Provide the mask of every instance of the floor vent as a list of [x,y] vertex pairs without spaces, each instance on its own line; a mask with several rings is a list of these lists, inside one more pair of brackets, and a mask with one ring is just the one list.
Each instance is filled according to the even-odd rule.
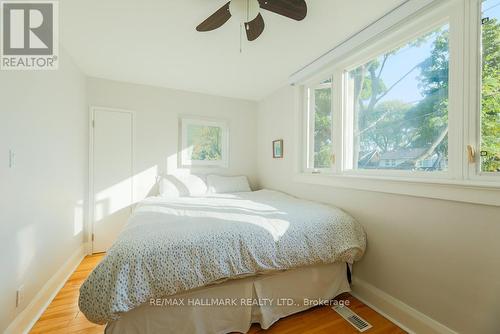
[[363,332],[373,327],[372,326],[371,324],[370,324],[347,307],[345,306],[335,306],[331,308],[337,312],[340,316],[350,323],[353,326],[361,332]]

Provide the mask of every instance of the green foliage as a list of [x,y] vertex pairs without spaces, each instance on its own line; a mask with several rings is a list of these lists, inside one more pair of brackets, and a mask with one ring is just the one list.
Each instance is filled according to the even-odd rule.
[[500,171],[500,24],[497,19],[489,19],[483,25],[483,32],[482,44],[483,49],[482,72],[482,92],[481,115],[481,150],[489,152],[487,156],[482,158],[481,165],[482,171],[493,172]]
[[221,128],[217,127],[206,126],[190,125],[187,130],[187,136],[188,146],[193,148],[191,158],[194,160],[206,160],[213,161],[222,159],[222,144],[221,146],[222,135]]
[[[410,148],[434,148],[433,154],[437,154],[441,158],[446,159],[448,150],[448,100],[449,58],[448,29],[441,29],[429,33],[407,44],[411,47],[417,47],[434,39],[430,56],[406,74],[402,73],[401,80],[412,71],[419,70],[419,88],[423,98],[415,104],[412,104],[397,100],[387,101],[382,99],[393,87],[388,87],[381,78],[387,60],[401,49],[394,50],[350,72],[354,87],[355,131],[357,138],[355,136],[355,152],[376,150],[381,153]],[[482,171],[500,171],[500,23],[495,19],[489,19],[483,25],[482,103],[481,114],[481,150],[489,152],[487,156],[482,158]],[[315,167],[330,167],[331,145],[331,89],[316,89],[315,94],[316,109],[315,122]]]
[[[412,141],[411,147],[429,147],[438,139],[441,133],[447,129],[448,125],[448,115],[449,65],[448,30],[438,32],[430,56],[420,66],[419,86],[424,97],[412,110],[408,117],[414,117],[410,123],[415,127],[415,136]],[[447,136],[436,147],[435,152],[440,156],[446,156],[448,151]]]
[[329,168],[331,165],[331,153],[332,135],[331,131],[332,127],[332,122],[331,103],[332,93],[331,88],[322,88],[314,90],[316,106],[315,107],[315,116],[314,139],[314,168]]
[[360,133],[360,141],[363,145],[361,150],[366,151],[378,150],[382,152],[392,151],[404,146],[409,139],[409,134],[402,126],[406,121],[405,116],[412,106],[400,101],[395,100],[378,103],[370,113],[365,112],[361,113],[359,122],[362,124],[372,124],[376,120],[381,119],[378,123],[369,130]]
[[[442,133],[447,131],[448,107],[448,30],[437,30],[409,43],[406,47],[418,47],[431,39],[434,40],[431,52],[428,58],[402,75],[392,86],[388,87],[382,80],[384,67],[389,58],[402,49],[394,50],[354,70],[350,74],[354,81],[355,108],[357,125],[357,137],[355,141],[358,151],[376,151],[383,153],[403,149],[436,147],[432,153],[443,157],[447,156],[447,136],[442,139]],[[423,97],[418,103],[412,104],[398,100],[383,100],[383,97],[416,69],[420,71],[418,78],[420,91]],[[416,164],[418,160],[412,162]]]

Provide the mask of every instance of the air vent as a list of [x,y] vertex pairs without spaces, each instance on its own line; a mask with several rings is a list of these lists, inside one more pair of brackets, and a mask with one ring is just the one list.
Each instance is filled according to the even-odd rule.
[[370,324],[347,307],[345,306],[335,306],[331,308],[337,312],[340,316],[350,323],[353,326],[361,332],[363,332],[373,327],[372,326],[371,324]]

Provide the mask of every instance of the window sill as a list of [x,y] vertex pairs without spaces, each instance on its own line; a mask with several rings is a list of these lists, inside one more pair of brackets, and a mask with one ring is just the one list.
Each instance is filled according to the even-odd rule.
[[470,203],[496,206],[500,206],[500,184],[497,182],[486,182],[427,179],[410,179],[356,175],[332,175],[305,173],[299,173],[294,176],[294,182],[327,186],[342,188],[411,196],[446,200]]

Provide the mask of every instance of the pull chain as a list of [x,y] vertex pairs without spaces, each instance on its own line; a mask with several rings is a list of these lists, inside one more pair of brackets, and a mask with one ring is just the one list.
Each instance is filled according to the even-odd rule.
[[[247,27],[245,23],[241,23],[240,26],[240,53],[242,53],[243,37],[243,29],[247,30],[250,27]],[[246,0],[247,6],[246,12],[247,22],[249,21],[250,7],[250,0]]]

